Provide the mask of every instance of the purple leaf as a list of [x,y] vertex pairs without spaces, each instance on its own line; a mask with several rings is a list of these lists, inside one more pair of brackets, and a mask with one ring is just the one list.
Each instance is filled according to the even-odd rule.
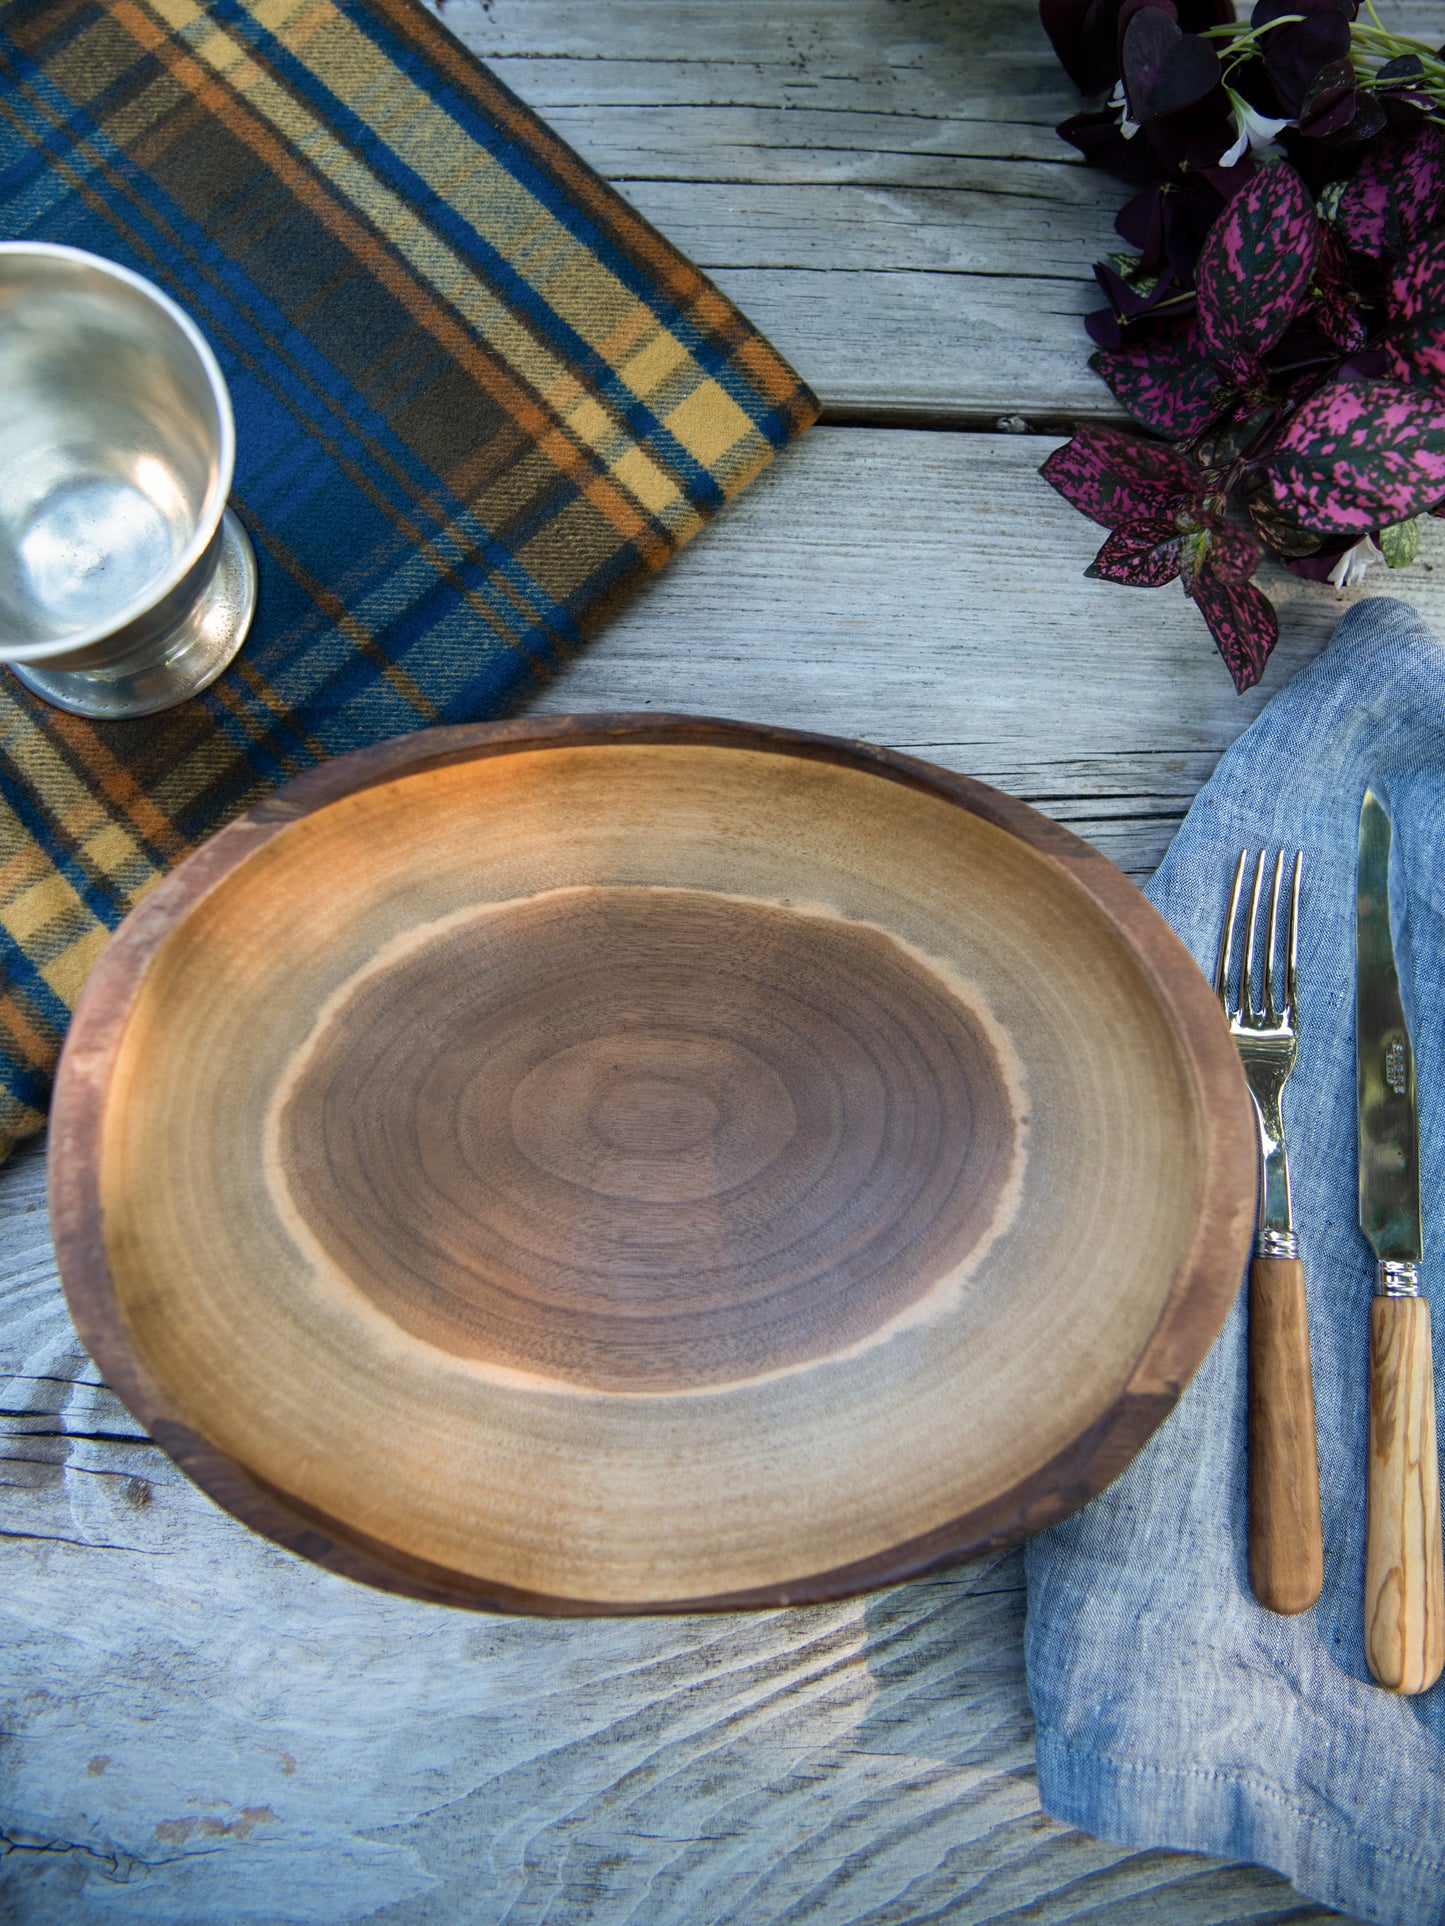
[[1219,83],[1222,71],[1218,56],[1210,42],[1197,35],[1183,33],[1175,19],[1172,5],[1167,12],[1156,3],[1141,7],[1129,20],[1122,39],[1122,66],[1131,119],[1140,122],[1180,111],[1207,96]]
[[[1358,146],[1377,137],[1391,123],[1391,116],[1387,112],[1382,98],[1372,91],[1359,88],[1356,95],[1356,108],[1353,120],[1338,138],[1330,143],[1337,147]],[[1433,110],[1433,103],[1427,103]]]
[[1417,55],[1407,54],[1389,60],[1376,70],[1375,79],[1377,84],[1407,82],[1423,76],[1426,71],[1422,62]]
[[1255,360],[1277,343],[1298,311],[1308,286],[1319,246],[1321,227],[1307,189],[1293,167],[1280,162],[1264,168],[1230,201],[1206,238],[1199,260],[1196,282],[1202,343],[1229,372],[1243,378]]
[[1445,227],[1434,229],[1412,248],[1393,274],[1389,289],[1390,320],[1383,344],[1389,372],[1402,381],[1438,381],[1445,377]]
[[1115,353],[1100,352],[1091,358],[1091,365],[1109,385],[1118,400],[1142,425],[1175,441],[1200,433],[1219,409],[1222,384],[1218,370],[1201,355],[1193,326],[1172,339],[1159,338],[1126,347]]
[[1344,58],[1322,67],[1310,83],[1298,110],[1299,131],[1315,139],[1324,139],[1350,126],[1361,104],[1357,94],[1355,72],[1350,59]]
[[1172,520],[1164,518],[1141,518],[1124,523],[1110,534],[1086,574],[1092,577],[1131,586],[1162,587],[1180,574],[1182,539]]
[[1355,10],[1353,6],[1336,4],[1331,0],[1264,0],[1253,11],[1251,24],[1257,27],[1290,15],[1305,15],[1305,19],[1277,27],[1264,37],[1265,67],[1288,114],[1296,115],[1311,83],[1322,67],[1347,57],[1350,47],[1349,21]]
[[1156,517],[1197,495],[1201,472],[1187,457],[1168,444],[1149,442],[1105,425],[1085,428],[1049,456],[1039,471],[1074,506],[1105,527],[1112,528],[1127,520]]
[[1445,404],[1424,392],[1391,382],[1350,382],[1336,379],[1302,407],[1290,421],[1265,472],[1273,501],[1306,528],[1328,533],[1367,532],[1431,508],[1445,496]]
[[1333,224],[1341,239],[1352,251],[1377,259],[1401,257],[1440,217],[1445,198],[1445,130],[1431,122],[1420,122],[1410,128],[1393,128],[1365,152],[1357,171],[1344,189]]
[[1258,681],[1279,633],[1274,607],[1254,583],[1224,580],[1206,566],[1195,579],[1191,593],[1233,678],[1237,691],[1242,693]]

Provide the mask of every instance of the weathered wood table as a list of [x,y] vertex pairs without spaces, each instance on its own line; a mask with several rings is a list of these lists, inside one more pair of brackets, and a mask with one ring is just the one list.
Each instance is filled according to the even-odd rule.
[[[26,1922],[430,1922],[657,1926],[1105,1920],[1116,1926],[1326,1919],[1274,1874],[1161,1852],[1128,1854],[1052,1823],[1038,1808],[1020,1641],[1025,1605],[1017,1553],[847,1605],[744,1617],[554,1623],[475,1617],[368,1593],[251,1537],[176,1473],[98,1381],[63,1311],[46,1227],[43,1150],[32,1147],[0,1174],[0,1636],[0,1917]],[[625,610],[541,702],[546,709],[672,708],[788,723],[899,745],[1004,786],[1075,827],[1142,879],[1220,753],[1333,628],[1340,600],[1274,575],[1286,630],[1262,689],[1239,700],[1194,611],[1177,592],[1136,593],[1081,579],[1099,537],[1036,474],[1069,422],[1113,412],[1087,365],[1081,324],[1120,188],[1075,164],[1052,130],[1074,102],[1022,0],[448,0],[442,17],[767,328],[826,400],[826,419]],[[1387,586],[1445,622],[1439,527],[1423,563]]]

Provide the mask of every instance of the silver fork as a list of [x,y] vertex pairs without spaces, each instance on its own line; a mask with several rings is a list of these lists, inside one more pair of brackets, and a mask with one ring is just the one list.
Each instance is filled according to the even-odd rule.
[[1296,1614],[1312,1605],[1322,1589],[1323,1563],[1315,1420],[1304,1272],[1294,1223],[1281,1099],[1298,1050],[1297,951],[1302,852],[1295,853],[1284,943],[1284,995],[1280,1000],[1276,961],[1285,854],[1279,851],[1273,864],[1260,1003],[1255,1002],[1255,957],[1267,853],[1258,852],[1243,934],[1238,999],[1231,1008],[1236,937],[1248,850],[1239,854],[1221,934],[1215,988],[1238,1050],[1256,1116],[1260,1153],[1259,1201],[1250,1277],[1249,1320],[1249,1532],[1251,1585],[1259,1602],[1280,1613]]

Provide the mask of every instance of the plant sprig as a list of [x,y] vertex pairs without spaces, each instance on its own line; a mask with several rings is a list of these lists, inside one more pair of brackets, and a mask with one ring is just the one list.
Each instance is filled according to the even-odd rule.
[[1129,248],[1095,267],[1109,305],[1089,318],[1094,367],[1150,438],[1115,428],[1084,429],[1050,459],[1043,472],[1077,506],[1110,531],[1089,572],[1115,582],[1154,587],[1177,578],[1200,610],[1239,688],[1257,681],[1278,634],[1276,614],[1252,577],[1266,551],[1303,576],[1349,586],[1377,560],[1398,568],[1416,557],[1421,516],[1445,512],[1445,59],[1423,43],[1388,30],[1370,0],[1363,19],[1336,0],[1304,0],[1277,16],[1263,0],[1247,23],[1233,18],[1230,0],[1125,0],[1114,17],[1090,0],[1040,0],[1045,25],[1069,71],[1095,94],[1115,88],[1108,105],[1080,114],[1059,130],[1093,161],[1118,168],[1140,184],[1116,224]]

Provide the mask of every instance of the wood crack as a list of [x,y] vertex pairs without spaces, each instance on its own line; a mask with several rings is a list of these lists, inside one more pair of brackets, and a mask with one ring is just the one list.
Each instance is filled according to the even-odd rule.
[[[104,1430],[49,1428],[45,1429],[29,1429],[8,1435],[18,1438],[33,1439],[51,1438],[111,1444],[133,1444],[156,1448],[145,1433],[126,1433]],[[8,1412],[0,1415],[14,1420],[51,1415],[39,1413]]]
[[40,1533],[0,1527],[0,1538],[49,1544],[59,1544],[81,1549],[96,1549],[142,1556],[167,1556],[162,1550],[129,1544],[119,1544],[107,1541],[88,1541],[55,1534]]

